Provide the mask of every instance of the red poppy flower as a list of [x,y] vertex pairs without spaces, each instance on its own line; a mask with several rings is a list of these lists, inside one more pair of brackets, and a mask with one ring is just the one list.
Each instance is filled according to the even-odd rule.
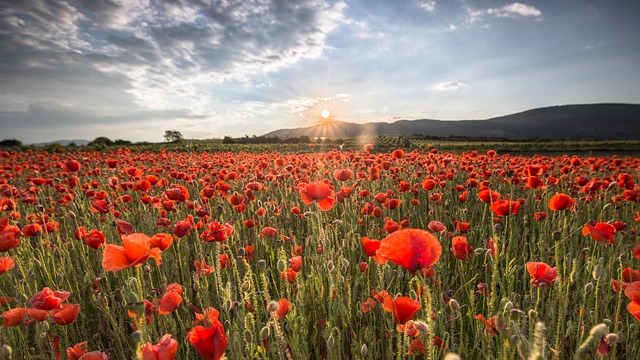
[[457,236],[452,238],[452,246],[450,249],[456,258],[462,260],[469,260],[469,258],[473,253],[473,248],[468,242],[467,238],[464,236]]
[[205,260],[204,262],[204,260],[201,262],[197,260],[194,260],[194,264],[196,268],[194,275],[199,275],[201,274],[208,275],[212,274],[215,270],[212,266],[207,265]]
[[77,343],[72,347],[67,348],[66,351],[67,359],[70,360],[77,360],[82,356],[87,353],[88,349],[87,348],[87,342],[85,341],[83,342]]
[[627,306],[627,309],[631,315],[635,317],[636,319],[640,321],[640,302],[631,301]]
[[466,222],[463,222],[455,220],[453,223],[456,230],[457,230],[461,233],[466,233],[468,230],[470,226],[470,223]]
[[491,203],[496,201],[501,197],[500,193],[486,189],[478,192],[478,196],[481,201],[485,203]]
[[397,324],[405,324],[407,321],[412,320],[419,311],[421,309],[421,305],[419,301],[411,299],[410,297],[398,297],[393,300],[392,304],[392,308],[394,320]]
[[81,356],[78,360],[108,360],[108,356],[104,353],[99,351],[93,351],[85,354]]
[[217,318],[217,314],[214,316],[210,316],[209,320],[211,323],[210,327],[205,327],[198,325],[191,329],[187,336],[188,341],[196,348],[196,350],[202,359],[209,360],[218,360],[222,358],[228,343],[222,323]]
[[640,270],[635,270],[629,267],[627,267],[623,269],[622,273],[622,277],[624,281],[628,282],[632,282],[639,281],[640,279]]
[[435,232],[442,232],[446,230],[446,227],[442,222],[434,220],[429,222],[428,227],[431,230]]
[[176,237],[181,238],[188,235],[190,233],[191,229],[195,227],[194,221],[192,215],[188,215],[186,219],[176,222],[172,231],[172,232]]
[[442,247],[434,235],[427,231],[422,229],[417,229],[409,228],[396,231],[382,240],[377,254],[405,268],[413,273],[421,269],[432,266],[439,258],[442,252]]
[[558,193],[553,196],[550,200],[548,204],[549,209],[555,211],[559,211],[567,209],[575,203],[575,199],[563,193]]
[[230,259],[228,255],[229,254],[220,254],[219,259],[219,265],[221,269],[226,269],[230,264]]
[[547,214],[544,212],[536,212],[534,215],[535,220],[541,221],[547,218]]
[[103,253],[102,265],[105,271],[115,271],[135,266],[139,266],[150,257],[155,258],[157,264],[161,264],[161,250],[158,248],[150,248],[150,237],[145,234],[139,233],[134,233],[127,235],[121,235],[123,246],[110,244],[106,244]]
[[496,316],[490,317],[492,318],[486,319],[483,314],[478,314],[473,318],[483,321],[485,325],[487,334],[491,336],[494,336],[504,329],[499,329],[497,326],[496,321],[497,317]]
[[276,234],[277,230],[276,228],[271,227],[267,226],[262,229],[259,235],[261,239],[262,238],[268,238],[272,237]]
[[116,219],[116,228],[119,234],[128,234],[133,233],[133,225],[130,223],[120,219]]
[[93,202],[92,206],[91,211],[95,213],[102,213],[104,214],[109,213],[109,205],[107,201],[103,199],[101,200],[97,200]]
[[98,249],[100,246],[106,242],[106,237],[101,231],[97,230],[92,230],[90,233],[82,235],[82,238],[85,243],[86,244],[90,247],[94,249]]
[[302,266],[302,257],[300,256],[295,256],[289,259],[288,260],[288,261],[290,268],[297,272],[298,272],[301,270]]
[[150,245],[154,248],[158,248],[162,251],[164,251],[172,245],[173,241],[173,237],[170,235],[166,233],[159,233],[152,236],[149,241]]
[[30,224],[25,226],[24,226],[21,231],[26,236],[33,237],[42,234],[44,229],[43,228],[40,224]]
[[551,267],[547,264],[543,262],[528,262],[526,265],[527,270],[532,277],[531,284],[536,287],[541,285],[547,287],[551,287],[553,282],[557,281],[557,275],[558,271],[556,267]]
[[21,236],[21,232],[19,228],[15,226],[11,225],[6,225],[0,232],[0,252],[5,252],[13,248],[14,248],[20,244],[19,236]]
[[514,214],[518,214],[520,209],[520,202],[516,201],[508,200],[498,200],[491,203],[490,210],[492,211],[498,216],[508,216]]
[[172,338],[171,334],[165,334],[160,339],[157,344],[152,344],[148,342],[143,345],[141,350],[142,356],[142,360],[174,360],[177,352],[178,342]]
[[336,181],[340,181],[341,182],[350,180],[353,177],[354,173],[351,169],[337,169],[333,172],[333,176]]
[[626,297],[628,297],[631,301],[635,302],[640,303],[640,281],[634,281],[625,288],[624,293]]
[[2,327],[11,327],[19,325],[27,314],[28,310],[27,308],[15,308],[6,311],[0,314],[0,319],[2,319]]
[[56,324],[61,325],[67,325],[73,323],[76,319],[80,311],[80,304],[64,304],[59,308],[53,310],[50,315],[52,319]]
[[421,353],[426,356],[426,352],[427,350],[425,345],[419,338],[415,338],[410,344],[410,347],[408,352],[407,353],[408,355],[412,355],[417,353]]
[[217,221],[214,221],[208,224],[208,229],[204,231],[201,235],[201,240],[207,242],[214,242],[212,241],[222,242],[226,241],[233,233],[234,229],[232,225],[228,223],[221,224]]
[[177,283],[173,283],[169,285],[165,293],[160,300],[158,306],[158,313],[162,315],[166,315],[175,310],[183,300],[181,296],[182,291],[182,287]]
[[66,172],[76,172],[80,170],[81,166],[79,162],[75,160],[69,160],[62,164],[62,169]]
[[372,257],[377,263],[382,265],[387,263],[389,261],[378,254],[378,249],[380,248],[381,240],[371,239],[365,236],[361,238],[361,244],[364,252],[367,256]]
[[594,225],[587,224],[583,227],[582,232],[583,235],[586,236],[590,234],[593,240],[597,242],[602,242],[609,241],[604,245],[608,246],[614,243],[614,237],[616,230],[614,226],[610,224],[602,222],[599,222]]
[[12,269],[15,267],[15,263],[13,259],[10,257],[0,257],[0,275],[7,271]]
[[299,191],[302,201],[307,205],[309,205],[315,201],[317,202],[321,210],[327,211],[333,208],[335,202],[334,193],[333,189],[327,184],[323,182],[315,182],[311,183],[307,183],[303,184],[299,187]]
[[280,273],[280,277],[290,283],[296,282],[295,281],[299,273],[295,271],[291,268],[289,268],[284,271]]
[[279,320],[283,318],[288,314],[290,310],[292,305],[286,298],[283,298],[278,301],[278,309],[276,312],[276,318]]
[[32,296],[28,301],[28,303],[32,308],[42,310],[50,310],[55,309],[60,307],[61,303],[65,301],[71,294],[66,291],[51,290],[49,287],[45,287],[44,289],[37,293]]

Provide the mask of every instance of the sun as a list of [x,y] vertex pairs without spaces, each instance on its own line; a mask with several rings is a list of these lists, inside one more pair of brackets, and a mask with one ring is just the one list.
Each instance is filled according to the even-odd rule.
[[331,114],[329,110],[327,109],[323,109],[321,113],[321,117],[324,119],[328,119],[329,118]]

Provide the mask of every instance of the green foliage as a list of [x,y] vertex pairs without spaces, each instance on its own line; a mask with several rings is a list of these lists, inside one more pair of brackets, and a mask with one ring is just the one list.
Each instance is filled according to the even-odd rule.
[[166,130],[164,136],[165,141],[170,142],[179,142],[183,140],[183,136],[180,131],[174,130]]

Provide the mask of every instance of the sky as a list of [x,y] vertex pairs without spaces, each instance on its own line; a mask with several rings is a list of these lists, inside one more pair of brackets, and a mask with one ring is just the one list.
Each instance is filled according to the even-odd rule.
[[310,126],[325,121],[390,122],[402,119],[472,120],[490,118],[546,106],[592,103],[640,103],[640,21],[640,2],[635,0],[531,0],[520,2],[489,0],[341,0],[0,0],[0,139],[16,138],[26,144],[63,139],[94,139],[101,136],[132,141],[162,142],[165,130],[177,130],[186,138],[199,139],[261,135],[277,129]]

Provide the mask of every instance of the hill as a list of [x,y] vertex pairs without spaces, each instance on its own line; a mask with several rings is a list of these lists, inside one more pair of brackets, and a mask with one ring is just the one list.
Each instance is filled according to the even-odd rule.
[[424,135],[444,137],[455,136],[504,138],[508,139],[591,140],[640,140],[640,105],[632,104],[586,104],[584,105],[568,105],[539,108],[509,115],[482,120],[402,120],[391,123],[382,122],[359,124],[344,122],[333,122],[302,128],[277,130],[263,135],[267,137],[276,136],[282,138],[303,136],[336,138],[343,137],[355,137],[365,135]]

